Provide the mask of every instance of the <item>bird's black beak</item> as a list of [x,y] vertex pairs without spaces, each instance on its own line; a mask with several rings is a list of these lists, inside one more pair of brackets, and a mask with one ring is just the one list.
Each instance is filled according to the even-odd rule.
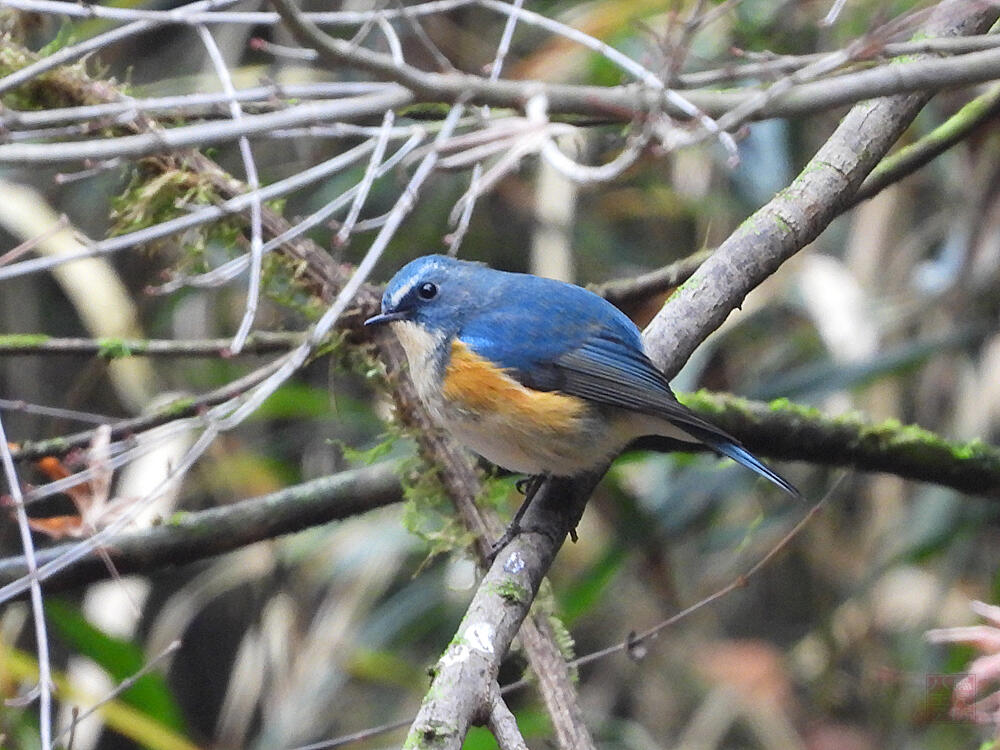
[[382,313],[374,316],[366,320],[363,324],[367,327],[386,324],[394,321],[405,320],[408,316],[406,311],[401,311],[397,310]]

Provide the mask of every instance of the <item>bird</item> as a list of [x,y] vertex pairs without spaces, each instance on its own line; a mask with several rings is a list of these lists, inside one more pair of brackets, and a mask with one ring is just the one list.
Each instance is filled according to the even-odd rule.
[[665,439],[674,447],[701,443],[745,466],[794,497],[802,497],[796,487],[764,463],[733,437],[676,400],[667,379],[644,352],[640,330],[624,313],[599,295],[573,284],[528,274],[499,271],[486,265],[442,255],[425,255],[408,262],[389,280],[381,300],[381,312],[365,320],[365,326],[389,325],[404,349],[415,390],[431,417],[464,445],[497,466],[530,477],[525,501],[513,519],[515,526],[544,477],[572,477],[605,466],[630,444],[648,436]]

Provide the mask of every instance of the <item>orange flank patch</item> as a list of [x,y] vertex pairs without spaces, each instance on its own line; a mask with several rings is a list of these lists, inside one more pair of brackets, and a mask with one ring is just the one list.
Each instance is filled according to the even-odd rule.
[[500,417],[535,431],[548,431],[556,433],[573,430],[579,418],[583,416],[587,404],[581,399],[556,392],[535,391],[520,384],[505,372],[471,350],[459,339],[452,341],[451,356],[443,380],[443,395],[445,400],[472,415]]

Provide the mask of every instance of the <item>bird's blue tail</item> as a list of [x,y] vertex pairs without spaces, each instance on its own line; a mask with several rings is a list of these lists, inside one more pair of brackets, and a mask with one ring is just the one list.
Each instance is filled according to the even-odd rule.
[[722,455],[727,457],[750,469],[796,498],[801,498],[802,496],[798,489],[776,472],[770,468],[743,446],[737,443],[706,431],[692,429],[690,426],[685,425],[684,429]]

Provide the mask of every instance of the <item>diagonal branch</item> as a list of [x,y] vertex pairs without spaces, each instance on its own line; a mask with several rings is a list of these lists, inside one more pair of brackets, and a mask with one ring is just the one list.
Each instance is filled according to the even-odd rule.
[[[675,373],[702,339],[717,327],[750,291],[793,254],[822,231],[931,96],[923,93],[893,97],[856,106],[796,181],[748,221],[696,273],[645,331],[645,339],[656,363],[669,373]],[[572,479],[547,481],[526,514],[524,528],[539,530],[522,534],[500,553],[478,589],[453,643],[438,662],[436,676],[407,738],[407,747],[460,748],[471,723],[480,715],[502,659],[540,581],[569,530],[573,528],[600,473]],[[997,17],[994,9],[951,0],[946,0],[937,7],[925,32],[939,37],[981,32]]]
[[[740,306],[747,295],[785,261],[818,236],[852,199],[862,182],[893,145],[931,96],[928,92],[896,95],[855,106],[795,180],[739,227],[671,298],[645,331],[644,339],[649,355],[669,377],[674,376],[702,340]],[[953,36],[984,28],[997,11],[975,4],[976,11],[962,17],[961,11],[973,5],[963,0],[946,0],[938,6],[930,30],[942,36]]]

